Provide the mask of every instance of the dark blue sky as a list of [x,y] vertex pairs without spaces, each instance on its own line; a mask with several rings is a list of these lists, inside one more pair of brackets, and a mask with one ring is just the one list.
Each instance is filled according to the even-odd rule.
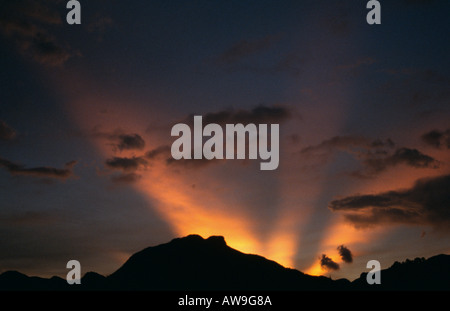
[[[354,278],[360,275],[369,259],[378,259],[385,268],[394,261],[449,252],[448,216],[449,170],[450,33],[448,1],[382,1],[382,25],[367,25],[365,1],[81,1],[82,25],[67,25],[65,1],[0,1],[0,199],[0,271],[17,270],[36,275],[64,275],[67,260],[78,259],[83,269],[109,274],[119,267],[129,255],[143,248],[191,233],[223,235],[231,247],[262,255],[308,273]],[[171,127],[195,114],[226,117],[231,122],[244,114],[259,122],[261,109],[269,112],[264,121],[281,124],[279,169],[272,172],[260,172],[259,161],[240,161],[181,163],[170,161]],[[353,252],[354,262],[346,265],[339,257],[337,247],[343,244]],[[318,258],[324,253],[341,266],[333,272],[321,266]]]

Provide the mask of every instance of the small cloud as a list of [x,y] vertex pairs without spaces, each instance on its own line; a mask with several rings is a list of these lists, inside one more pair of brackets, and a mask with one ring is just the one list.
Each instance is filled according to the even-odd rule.
[[337,249],[342,260],[347,263],[352,263],[353,261],[353,256],[351,252],[348,248],[343,245],[339,245]]
[[398,149],[391,155],[386,155],[381,152],[381,155],[372,153],[367,153],[364,160],[362,162],[364,167],[363,170],[358,172],[359,174],[367,176],[371,176],[379,173],[386,170],[389,167],[393,167],[402,164],[404,164],[414,168],[430,168],[435,169],[439,168],[440,164],[437,160],[423,153],[416,149],[412,149],[403,147]]
[[52,167],[46,167],[48,166],[41,167],[27,168],[22,165],[15,163],[5,159],[0,158],[0,167],[4,168],[12,174],[15,175],[25,175],[38,177],[51,178],[55,178],[66,179],[72,176],[72,170],[75,165],[78,161],[71,161],[66,164],[64,169],[60,169]]
[[144,158],[140,157],[133,157],[129,158],[125,157],[114,157],[111,159],[106,160],[106,164],[109,168],[122,170],[125,171],[134,171],[138,169],[142,166],[143,166],[147,165],[147,161]]
[[333,261],[331,258],[324,254],[322,254],[320,258],[320,265],[322,269],[329,270],[339,270],[340,268],[339,264]]
[[131,150],[135,149],[140,150],[144,149],[145,145],[145,142],[141,136],[137,134],[127,134],[123,135],[119,135],[118,138],[119,141],[117,145],[118,149],[122,151],[123,150]]
[[80,133],[83,135],[90,137],[102,139],[109,141],[115,152],[118,148],[120,151],[127,150],[141,150],[145,148],[145,141],[142,136],[136,133],[127,133],[122,129],[118,128],[112,131],[103,131],[98,128],[99,127],[95,127],[86,133]]
[[386,158],[385,161],[387,165],[396,165],[402,163],[406,164],[412,167],[419,168],[435,168],[439,167],[439,162],[429,156],[424,154],[416,149],[412,149],[403,147],[396,150],[394,154]]
[[427,144],[438,149],[445,148],[450,149],[450,129],[448,129],[443,131],[437,130],[433,130],[426,133],[422,135],[421,139]]
[[31,56],[34,60],[42,64],[53,66],[60,66],[66,62],[72,55],[70,52],[59,44],[57,42],[53,37],[43,32],[39,32],[34,37],[20,43],[19,48],[23,54]]
[[176,160],[172,158],[171,153],[171,147],[168,145],[162,145],[158,147],[145,153],[143,158],[154,161],[157,160],[164,160],[165,165],[173,167],[193,168],[194,169],[201,168],[213,163],[218,163],[226,160],[219,160],[217,159],[213,160],[209,160],[204,158],[200,159],[182,159]]

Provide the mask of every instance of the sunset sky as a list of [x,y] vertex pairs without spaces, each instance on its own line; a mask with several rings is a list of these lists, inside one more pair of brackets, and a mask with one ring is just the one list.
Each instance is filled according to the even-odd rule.
[[[81,1],[81,25],[66,24],[66,1],[0,0],[0,271],[17,270],[30,275],[66,277],[68,260],[80,260],[82,272],[94,271],[106,275],[115,271],[136,251],[190,234],[223,235],[229,246],[246,253],[258,254],[309,274],[354,279],[365,271],[368,260],[377,259],[385,269],[395,261],[450,253],[450,49],[449,0],[412,0],[382,1],[381,25],[366,24],[366,1],[126,1]],[[170,153],[172,125],[192,122],[194,115],[203,115],[203,121],[224,124],[244,122],[280,124],[280,165],[275,171],[260,171],[260,160],[173,160]]]

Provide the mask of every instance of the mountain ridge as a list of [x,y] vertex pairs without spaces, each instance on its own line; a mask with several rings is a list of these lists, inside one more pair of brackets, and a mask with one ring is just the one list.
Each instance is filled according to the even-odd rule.
[[110,275],[104,276],[94,272],[87,272],[81,279],[81,285],[68,285],[66,281],[59,277],[48,278],[30,277],[16,271],[8,271],[0,274],[0,290],[107,290],[146,290],[150,291],[213,290],[321,291],[374,290],[450,290],[450,255],[441,254],[427,258],[408,259],[402,263],[396,262],[390,267],[381,271],[381,285],[368,285],[366,281],[366,272],[361,273],[360,277],[352,281],[345,279],[334,280],[323,276],[312,276],[295,269],[287,268],[274,261],[255,254],[246,254],[229,247],[223,236],[211,236],[205,239],[199,235],[193,234],[180,238],[176,238],[167,243],[148,247],[134,254],[120,267]]

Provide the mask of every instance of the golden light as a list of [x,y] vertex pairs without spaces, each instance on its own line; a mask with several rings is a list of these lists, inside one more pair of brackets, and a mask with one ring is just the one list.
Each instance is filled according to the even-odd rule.
[[[366,230],[357,229],[352,225],[346,222],[342,219],[336,219],[331,225],[326,228],[325,238],[321,241],[319,249],[320,250],[317,256],[317,260],[303,272],[313,275],[323,275],[328,272],[320,266],[319,257],[321,254],[325,254],[335,262],[339,264],[343,262],[340,257],[337,247],[341,245],[344,245],[350,249],[353,249],[359,245],[371,243],[376,238],[380,238],[381,234],[385,234],[385,230],[373,228],[370,231]],[[354,256],[359,254],[352,253]]]

